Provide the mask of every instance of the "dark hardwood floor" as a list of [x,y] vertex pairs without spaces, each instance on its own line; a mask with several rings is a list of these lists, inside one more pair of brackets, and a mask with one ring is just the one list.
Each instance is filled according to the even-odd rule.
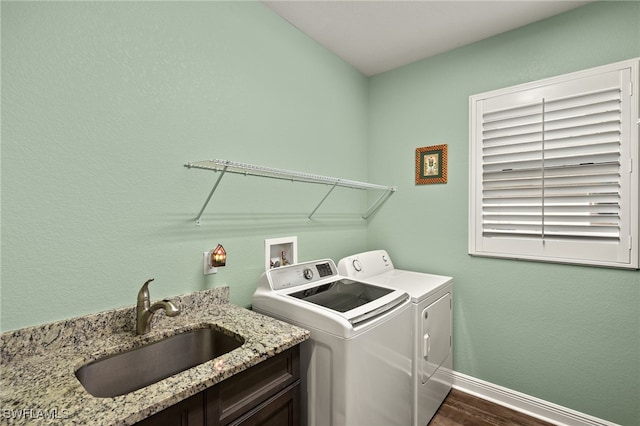
[[514,426],[552,426],[552,424],[530,417],[518,412],[473,396],[455,389],[452,389],[450,393],[441,406],[438,411],[429,424],[429,426],[486,426],[505,425]]

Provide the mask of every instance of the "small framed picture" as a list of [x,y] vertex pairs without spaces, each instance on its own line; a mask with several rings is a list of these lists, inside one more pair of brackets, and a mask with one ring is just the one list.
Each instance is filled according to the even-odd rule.
[[447,144],[417,148],[415,158],[415,184],[418,185],[424,184],[447,183]]

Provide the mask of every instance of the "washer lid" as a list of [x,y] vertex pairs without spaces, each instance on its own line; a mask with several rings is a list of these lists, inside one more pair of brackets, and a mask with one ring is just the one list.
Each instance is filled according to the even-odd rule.
[[385,288],[381,285],[353,280],[343,276],[338,275],[336,266],[331,259],[323,259],[281,267],[267,271],[261,278],[256,294],[275,294],[283,297],[281,301],[292,305],[290,309],[310,310],[316,312],[321,312],[326,315],[342,318],[355,327],[392,311],[404,304],[408,305],[410,297],[406,292],[395,288]]
[[374,285],[347,279],[341,279],[336,281],[288,294],[290,296],[321,307],[337,312],[351,323],[354,327],[391,311],[409,300],[407,293],[394,289],[381,287]]
[[351,310],[376,300],[394,291],[391,289],[355,281],[344,279],[299,291],[294,293],[289,293],[290,296],[334,310],[343,313]]

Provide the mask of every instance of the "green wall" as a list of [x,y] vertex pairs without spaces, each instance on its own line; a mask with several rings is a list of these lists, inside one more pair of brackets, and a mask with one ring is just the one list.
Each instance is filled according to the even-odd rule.
[[[374,181],[393,181],[401,189],[369,224],[368,248],[387,248],[397,267],[455,276],[454,319],[454,370],[623,425],[640,425],[640,272],[471,257],[467,254],[469,95],[640,56],[640,2],[608,2],[598,3],[371,78],[370,83],[370,113],[369,178]],[[438,144],[449,144],[449,179],[446,185],[414,186],[414,148]]]
[[[226,284],[231,286],[232,302],[247,306],[264,265],[263,239],[297,235],[300,260],[342,256],[370,248],[387,248],[398,267],[455,276],[455,370],[623,425],[636,425],[640,416],[640,272],[469,257],[467,253],[468,97],[475,93],[640,56],[640,4],[636,2],[601,2],[409,66],[368,79],[256,2],[1,2],[2,35],[1,260],[1,327],[3,331],[133,304],[138,288],[149,277],[157,278],[150,290],[154,299]],[[337,190],[312,222],[305,219],[326,191],[325,187],[226,175],[198,227],[193,220],[218,175],[184,168],[183,163],[212,157],[399,186],[399,190],[367,224],[357,218],[368,201],[360,191]],[[414,186],[414,148],[449,143],[449,184]],[[216,275],[202,277],[201,255],[220,241],[229,253],[228,265]]]
[[[366,210],[366,192],[338,189],[312,222],[305,219],[326,192],[326,187],[232,175],[224,177],[198,228],[194,220],[218,176],[213,172],[183,168],[186,162],[218,158],[366,181],[367,105],[367,78],[285,22],[262,4],[250,2],[2,2],[2,330],[8,330],[133,304],[144,280],[155,277],[150,293],[154,299],[226,284],[230,285],[232,302],[248,306],[260,275],[264,270],[264,239],[297,235],[300,260],[343,256],[366,248],[366,223],[354,214]],[[228,251],[227,266],[211,277],[202,275],[202,253],[221,242]]]

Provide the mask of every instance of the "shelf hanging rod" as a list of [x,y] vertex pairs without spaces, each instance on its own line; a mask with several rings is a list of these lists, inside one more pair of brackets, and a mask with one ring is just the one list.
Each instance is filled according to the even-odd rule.
[[191,162],[184,165],[188,168],[196,168],[208,170],[219,171],[225,170],[230,173],[283,179],[303,182],[334,185],[356,189],[375,189],[394,192],[397,188],[390,186],[386,186],[332,177],[323,176],[288,170],[267,167],[218,159],[195,162]]

